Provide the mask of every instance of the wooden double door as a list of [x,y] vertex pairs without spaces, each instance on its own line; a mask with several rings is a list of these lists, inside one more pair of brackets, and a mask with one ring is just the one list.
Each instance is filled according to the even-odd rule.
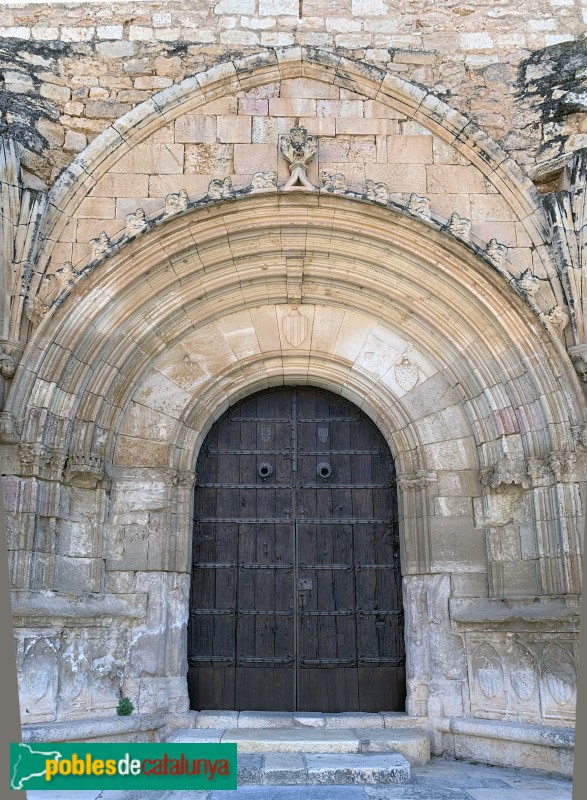
[[188,684],[192,709],[350,711],[404,710],[405,695],[405,662],[395,475],[391,453],[375,425],[351,403],[329,392],[301,387],[285,387],[256,394],[232,407],[210,430],[197,463],[192,577],[188,641]]

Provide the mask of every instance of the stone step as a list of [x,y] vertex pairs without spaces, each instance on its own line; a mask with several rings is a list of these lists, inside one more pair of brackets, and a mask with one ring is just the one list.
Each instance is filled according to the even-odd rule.
[[238,754],[238,785],[307,785],[398,784],[410,782],[411,770],[409,762],[398,753],[377,754],[303,753],[269,753],[264,755]]
[[384,727],[395,728],[411,727],[422,728],[426,723],[426,719],[410,716],[404,712],[343,712],[337,713],[303,712],[253,711],[229,711],[203,710],[199,712],[190,712],[194,717],[194,728],[289,728],[293,727],[340,728],[346,729],[363,727],[370,728]]
[[167,741],[185,743],[208,742],[237,743],[239,754],[299,754],[308,755],[339,754],[370,755],[399,753],[411,764],[420,766],[430,761],[430,742],[428,734],[423,730],[408,728],[401,729],[379,728],[330,729],[320,728],[232,728],[201,729],[192,728],[179,730],[168,736]]

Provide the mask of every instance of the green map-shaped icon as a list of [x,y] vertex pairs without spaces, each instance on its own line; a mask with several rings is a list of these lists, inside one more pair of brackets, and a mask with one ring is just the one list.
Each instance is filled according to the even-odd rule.
[[60,751],[49,751],[40,749],[40,746],[33,746],[22,743],[12,744],[12,748],[18,748],[16,754],[12,751],[11,756],[12,766],[11,773],[10,788],[16,790],[21,790],[26,789],[26,782],[32,778],[45,777],[47,760],[57,760],[62,757]]

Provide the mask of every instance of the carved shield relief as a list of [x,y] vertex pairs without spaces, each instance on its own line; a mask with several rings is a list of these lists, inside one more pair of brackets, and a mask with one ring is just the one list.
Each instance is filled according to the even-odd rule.
[[272,430],[270,426],[260,426],[260,436],[261,440],[265,443],[269,442],[272,436]]
[[504,687],[503,670],[501,659],[496,650],[491,646],[487,644],[482,644],[475,652],[473,660],[473,674],[475,682],[483,694],[488,699],[493,699],[503,692]]
[[309,332],[310,324],[308,318],[300,314],[297,308],[293,308],[289,315],[283,319],[282,328],[284,337],[289,344],[295,348],[299,347],[305,340]]
[[419,372],[418,367],[410,362],[407,356],[403,356],[401,362],[395,365],[394,370],[396,380],[399,386],[405,391],[409,391],[417,385],[419,377]]
[[545,649],[542,661],[542,668],[543,678],[550,695],[559,706],[564,706],[574,701],[576,690],[577,674],[572,656],[566,649],[557,644],[551,643]]

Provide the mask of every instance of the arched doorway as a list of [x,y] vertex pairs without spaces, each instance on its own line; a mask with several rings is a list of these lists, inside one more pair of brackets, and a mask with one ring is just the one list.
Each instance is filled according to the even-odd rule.
[[192,709],[359,711],[403,710],[405,705],[405,661],[395,471],[389,447],[376,427],[357,407],[341,397],[323,390],[290,386],[260,392],[234,405],[213,425],[200,452],[197,467],[188,653],[188,684]]

